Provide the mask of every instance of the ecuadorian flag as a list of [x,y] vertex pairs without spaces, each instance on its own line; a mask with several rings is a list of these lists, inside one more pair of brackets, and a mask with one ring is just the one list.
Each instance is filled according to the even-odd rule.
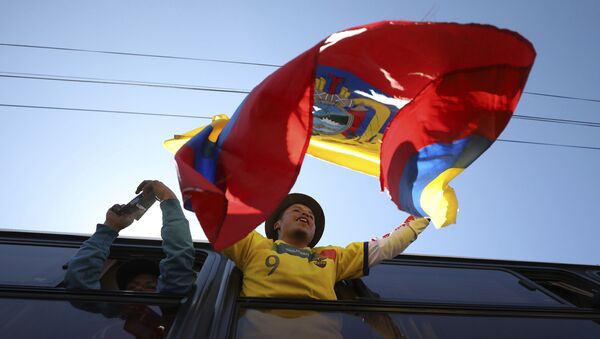
[[429,216],[438,228],[455,222],[458,205],[455,193],[448,183],[471,164],[496,140],[511,118],[524,87],[535,57],[534,47],[519,34],[487,25],[396,21],[386,21],[348,29],[331,35],[270,75],[249,94],[229,120],[226,116],[215,116],[211,124],[166,141],[164,146],[175,152],[185,207],[195,212],[208,238],[216,249],[226,248],[241,239],[269,216],[290,190],[299,172],[305,153],[380,178],[381,190],[387,189],[397,207],[415,216]]

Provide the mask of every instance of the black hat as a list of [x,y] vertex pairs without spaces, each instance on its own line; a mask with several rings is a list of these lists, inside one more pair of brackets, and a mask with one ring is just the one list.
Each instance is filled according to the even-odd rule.
[[284,199],[270,217],[265,222],[265,232],[268,238],[276,240],[278,235],[274,228],[274,224],[279,220],[283,212],[290,206],[296,204],[301,204],[308,207],[313,213],[315,220],[315,233],[313,239],[308,245],[310,247],[314,247],[318,242],[323,234],[325,221],[324,213],[319,203],[311,197],[307,195],[299,193],[291,193]]
[[160,273],[159,268],[157,263],[153,261],[145,259],[134,259],[121,264],[116,274],[116,278],[119,289],[124,290],[126,289],[128,283],[139,274],[146,274],[153,275],[158,277]]

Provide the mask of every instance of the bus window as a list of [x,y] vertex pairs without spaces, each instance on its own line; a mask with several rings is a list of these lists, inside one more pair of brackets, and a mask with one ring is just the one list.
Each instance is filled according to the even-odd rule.
[[[169,313],[173,311],[165,305],[127,304],[99,302],[80,302],[60,300],[12,299],[6,299],[0,299],[0,316],[2,320],[0,327],[0,333],[3,338],[104,338],[163,338],[174,315]],[[94,306],[98,306],[98,310],[85,310]]]
[[28,286],[34,286],[55,287],[63,280],[65,272],[63,267],[71,258],[76,252],[78,248],[73,248],[41,246],[2,244],[0,250],[0,284],[4,284]]
[[578,307],[591,308],[600,308],[600,289],[597,284],[589,280],[567,271],[563,270],[544,269],[542,270],[526,268],[515,268],[514,270],[567,301]]
[[472,316],[417,314],[375,312],[369,311],[360,312],[277,309],[259,309],[245,308],[240,311],[235,332],[237,338],[278,338],[283,337],[314,338],[428,338],[466,338],[575,338],[582,339],[600,338],[600,325],[592,320],[576,319],[553,319],[526,317]]
[[600,337],[600,325],[593,320],[575,319],[557,319],[517,317],[461,316],[418,314],[405,314],[390,314],[393,321],[407,338],[542,338],[568,338],[588,339]]
[[444,303],[459,303],[509,305],[519,305],[565,307],[572,307],[550,296],[537,288],[535,284],[508,271],[484,268],[473,268],[434,266],[420,266],[401,264],[382,264],[371,268],[370,274],[362,279],[370,291],[377,297],[390,300]]

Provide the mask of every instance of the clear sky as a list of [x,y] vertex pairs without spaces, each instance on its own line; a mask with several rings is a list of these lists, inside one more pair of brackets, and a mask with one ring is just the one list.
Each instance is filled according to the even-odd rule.
[[[380,20],[414,20],[490,24],[517,31],[533,42],[538,54],[525,91],[599,99],[600,65],[600,2],[596,1],[289,1],[58,1],[4,0],[0,2],[0,43],[36,45],[283,64],[335,31]],[[151,178],[162,180],[179,194],[173,156],[162,147],[162,141],[208,122],[202,119],[142,116],[40,109],[0,107],[0,135],[2,139],[0,175],[1,228],[91,234],[109,206],[131,200],[138,182]],[[600,151],[497,142],[452,183],[459,197],[460,211],[457,224],[438,230],[430,226],[406,252],[419,254],[594,264],[600,264],[598,211],[600,186]],[[0,89],[0,104],[51,106],[205,116],[221,113],[232,114],[245,95],[190,90],[7,78],[9,72],[251,89],[275,68],[216,63],[0,46]],[[327,216],[326,231],[320,243],[341,245],[383,235],[401,223],[406,217],[379,188],[378,180],[307,156],[293,191],[309,193],[322,203]],[[513,119],[500,138],[600,147],[600,128]],[[600,103],[523,95],[515,114],[600,122]],[[128,236],[160,237],[160,210],[155,207],[141,220],[121,233]],[[206,239],[193,213],[187,213],[195,239]]]

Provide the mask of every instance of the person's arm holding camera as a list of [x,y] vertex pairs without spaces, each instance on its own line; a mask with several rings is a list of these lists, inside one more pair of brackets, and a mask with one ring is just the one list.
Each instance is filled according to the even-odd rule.
[[115,207],[119,207],[121,205],[115,205],[107,211],[105,223],[97,225],[96,232],[87,240],[82,245],[74,257],[69,261],[67,270],[64,281],[66,288],[73,289],[101,289],[100,276],[102,268],[110,252],[110,247],[114,241],[118,236],[119,231],[131,225],[134,219],[133,215],[119,215],[114,212]]
[[150,205],[154,198],[160,201],[163,219],[161,234],[163,241],[162,247],[165,257],[159,264],[160,270],[157,285],[158,292],[180,294],[186,293],[193,286],[197,274],[193,271],[194,255],[194,249],[188,222],[184,217],[182,209],[176,196],[169,188],[160,181],[152,180],[145,180],[138,187],[135,193],[145,192],[127,205],[116,205],[107,210],[105,224],[98,224],[96,231],[89,239],[84,242],[79,250],[69,263],[64,281],[67,288],[72,289],[101,289],[100,278],[103,265],[108,257],[112,243],[118,236],[119,231],[131,225],[135,218],[139,219],[144,213],[145,209],[125,214],[125,211],[136,210],[135,206],[150,198]]
[[181,205],[175,194],[165,185],[159,181],[144,181],[138,187],[137,192],[151,190],[160,204],[162,212],[163,225],[161,231],[161,236],[163,240],[162,247],[166,257],[160,262],[160,275],[158,279],[158,291],[163,293],[184,294],[190,290],[196,279],[196,274],[193,268],[195,253],[188,222],[183,213]]

